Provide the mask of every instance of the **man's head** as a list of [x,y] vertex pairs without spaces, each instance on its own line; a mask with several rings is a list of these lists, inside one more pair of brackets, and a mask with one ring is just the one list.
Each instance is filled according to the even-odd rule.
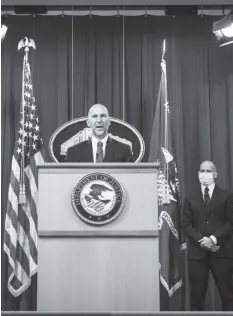
[[200,169],[198,173],[200,183],[204,185],[204,186],[208,186],[214,183],[217,177],[217,172],[216,167],[214,163],[210,161],[203,161],[200,166]]
[[93,135],[99,139],[103,139],[108,133],[108,129],[111,123],[110,120],[107,108],[104,105],[100,104],[94,104],[90,109],[88,113],[88,118],[87,123],[88,127],[90,127],[92,131],[92,135]]

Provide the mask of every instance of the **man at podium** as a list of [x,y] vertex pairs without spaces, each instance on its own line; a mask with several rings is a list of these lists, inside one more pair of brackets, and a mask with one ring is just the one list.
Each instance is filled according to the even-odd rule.
[[100,104],[94,104],[90,109],[88,113],[88,117],[87,124],[91,131],[91,136],[89,139],[82,142],[68,149],[65,160],[67,162],[92,162],[96,163],[101,162],[133,162],[133,155],[131,149],[129,145],[121,141],[115,139],[108,134],[108,130],[111,123],[108,111],[104,105]]

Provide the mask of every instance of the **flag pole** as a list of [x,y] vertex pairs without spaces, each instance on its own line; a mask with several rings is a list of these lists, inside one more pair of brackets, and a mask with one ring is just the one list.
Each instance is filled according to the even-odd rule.
[[[166,39],[164,39],[163,42],[162,51],[161,66],[162,70],[162,74],[164,77],[164,85],[165,83],[164,92],[164,104],[165,110],[164,108],[165,113],[164,120],[164,148],[167,149],[168,147],[168,114],[169,108],[168,104],[167,91],[167,82],[166,63],[165,57],[166,51]],[[166,177],[167,180],[168,178],[168,164],[165,159],[164,164],[164,173]]]
[[22,48],[24,48],[23,71],[22,69],[22,92],[21,103],[22,123],[22,149],[21,156],[20,177],[20,182],[19,203],[22,204],[26,204],[26,198],[25,177],[24,170],[25,168],[25,151],[24,147],[25,143],[24,140],[27,136],[28,138],[27,132],[26,132],[24,127],[25,119],[25,110],[24,112],[25,106],[25,76],[25,70],[28,65],[28,56],[29,48],[31,47],[35,49],[36,49],[34,40],[26,38],[20,40],[18,44],[18,51]]

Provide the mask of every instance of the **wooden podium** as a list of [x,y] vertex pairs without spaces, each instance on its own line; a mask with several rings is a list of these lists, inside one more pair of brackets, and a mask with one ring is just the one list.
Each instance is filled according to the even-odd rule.
[[[126,163],[117,164],[106,163],[102,164],[46,163],[39,166],[38,172],[39,182],[38,213],[38,230],[39,234],[38,249],[38,260],[39,264],[38,275],[37,311],[82,312],[150,311],[154,312],[159,311],[159,253],[157,201],[157,173],[158,163]],[[77,214],[73,208],[71,201],[71,194],[77,182],[86,175],[94,172],[102,172],[111,175],[122,185],[125,193],[125,203],[124,208],[119,216],[111,222],[102,226],[95,226],[85,223]]]

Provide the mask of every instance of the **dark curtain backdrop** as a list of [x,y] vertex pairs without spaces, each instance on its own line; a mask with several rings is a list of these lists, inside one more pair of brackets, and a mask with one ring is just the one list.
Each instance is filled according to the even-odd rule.
[[[212,33],[212,23],[219,18],[190,16],[182,17],[114,17],[87,16],[83,17],[55,16],[8,16],[1,19],[10,27],[2,44],[2,132],[1,136],[2,188],[2,237],[3,232],[12,153],[15,140],[20,109],[23,51],[17,52],[18,41],[25,36],[35,39],[36,51],[28,53],[33,77],[34,92],[40,117],[42,134],[47,155],[47,161],[51,161],[48,152],[48,143],[53,132],[62,124],[74,118],[86,115],[89,107],[98,101],[109,107],[110,115],[125,120],[139,130],[145,139],[146,149],[144,161],[148,158],[150,139],[160,78],[161,47],[163,39],[167,38],[167,62],[169,99],[172,115],[178,165],[179,169],[182,199],[188,191],[193,190],[197,184],[197,171],[202,160],[211,159],[216,163],[219,174],[218,185],[224,188],[233,188],[233,45],[219,48]],[[6,259],[2,253],[2,310],[32,309],[36,307],[36,280],[34,276],[32,285],[21,297],[16,299],[11,296],[6,288]],[[206,306],[208,310],[220,309],[219,296],[210,277]]]

